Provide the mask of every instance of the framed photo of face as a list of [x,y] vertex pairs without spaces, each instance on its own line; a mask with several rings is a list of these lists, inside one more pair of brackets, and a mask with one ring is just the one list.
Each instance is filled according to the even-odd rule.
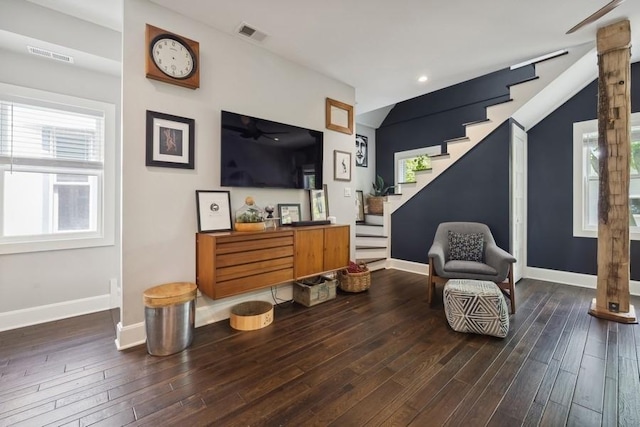
[[356,134],[356,140],[355,138],[356,147],[355,162],[357,167],[368,167],[368,137],[363,135]]

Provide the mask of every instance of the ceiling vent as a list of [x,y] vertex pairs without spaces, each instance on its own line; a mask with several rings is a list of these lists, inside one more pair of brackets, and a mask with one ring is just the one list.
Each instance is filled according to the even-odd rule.
[[45,49],[29,46],[27,46],[28,52],[32,54],[63,62],[74,64],[74,60],[71,56],[50,51]]
[[253,27],[246,23],[242,23],[237,29],[237,33],[244,37],[245,37],[258,42],[262,42],[267,36],[267,34]]

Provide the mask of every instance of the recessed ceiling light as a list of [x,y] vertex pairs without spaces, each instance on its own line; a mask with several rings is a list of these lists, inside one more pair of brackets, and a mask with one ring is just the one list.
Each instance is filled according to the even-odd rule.
[[423,75],[418,78],[418,81],[422,83],[427,81],[428,79],[429,78],[425,75]]

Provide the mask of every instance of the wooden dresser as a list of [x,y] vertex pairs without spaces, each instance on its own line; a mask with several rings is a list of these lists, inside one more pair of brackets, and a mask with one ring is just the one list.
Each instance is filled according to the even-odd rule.
[[223,298],[344,268],[348,266],[350,255],[350,225],[324,225],[303,227],[283,227],[256,232],[238,232],[196,233],[196,282],[202,293],[213,299]]

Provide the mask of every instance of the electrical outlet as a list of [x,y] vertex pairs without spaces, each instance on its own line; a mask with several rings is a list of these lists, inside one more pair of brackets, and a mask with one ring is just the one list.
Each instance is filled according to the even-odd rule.
[[351,197],[351,188],[349,187],[345,187],[344,190],[344,197]]

